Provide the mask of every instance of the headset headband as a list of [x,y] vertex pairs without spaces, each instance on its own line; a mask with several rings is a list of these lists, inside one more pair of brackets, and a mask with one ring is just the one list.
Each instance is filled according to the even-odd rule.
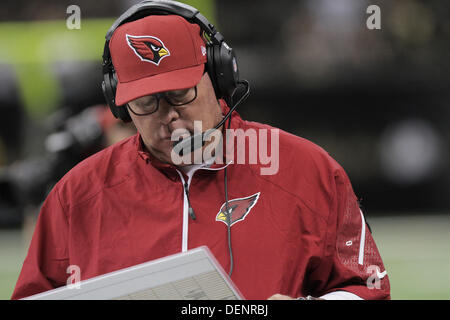
[[214,25],[209,22],[196,8],[183,3],[178,3],[176,4],[170,1],[165,1],[161,0],[159,1],[144,1],[133,6],[120,16],[113,24],[108,31],[105,38],[108,42],[111,39],[112,35],[117,27],[124,23],[132,20],[136,20],[142,17],[147,16],[149,12],[156,14],[165,14],[172,13],[181,16],[187,20],[195,23],[201,26],[202,30],[204,30],[215,44],[218,44],[224,40],[223,36],[215,29]]
[[171,1],[158,0],[160,1],[143,1],[131,7],[118,18],[108,30],[105,37],[106,40],[104,48],[103,59],[103,67],[107,69],[112,67],[112,63],[109,48],[109,42],[115,30],[121,25],[127,22],[134,21],[151,14],[168,14],[173,13],[174,15],[178,15],[191,22],[198,24],[207,35],[212,43],[219,45],[224,41],[224,37],[217,31],[214,25],[195,8],[186,4],[177,2],[176,4]]
[[173,13],[174,15],[178,15],[190,22],[198,24],[207,35],[213,44],[219,44],[224,41],[224,37],[216,30],[215,26],[211,23],[195,8],[183,3],[178,3],[176,4],[170,1],[165,1],[162,0],[158,1],[144,1],[134,5],[124,13],[115,21],[106,34],[105,39],[106,39],[105,48],[103,56],[104,60],[109,57],[109,42],[115,30],[121,25],[127,22],[139,19],[150,14],[168,14]]

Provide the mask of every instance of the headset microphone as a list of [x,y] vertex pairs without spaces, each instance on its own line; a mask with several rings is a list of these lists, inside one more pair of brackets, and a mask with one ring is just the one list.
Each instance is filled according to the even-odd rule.
[[174,152],[181,156],[185,155],[185,151],[190,151],[186,154],[193,152],[198,149],[204,146],[206,141],[211,134],[216,130],[220,128],[231,115],[234,110],[249,96],[250,91],[250,87],[248,81],[244,80],[238,82],[238,84],[242,84],[246,87],[245,92],[242,96],[233,106],[221,121],[213,128],[207,130],[203,132],[194,134],[189,137],[180,140],[173,143]]

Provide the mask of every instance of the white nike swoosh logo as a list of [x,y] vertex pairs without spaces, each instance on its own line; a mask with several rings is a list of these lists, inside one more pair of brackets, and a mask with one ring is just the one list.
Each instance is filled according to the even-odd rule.
[[387,271],[386,270],[381,273],[377,270],[379,269],[376,270],[377,274],[377,278],[381,280],[383,278],[387,275]]

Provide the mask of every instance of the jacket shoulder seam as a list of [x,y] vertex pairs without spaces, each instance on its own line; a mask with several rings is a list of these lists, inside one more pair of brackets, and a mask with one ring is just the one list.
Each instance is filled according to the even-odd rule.
[[[74,203],[67,203],[67,207],[72,208],[74,208],[81,205],[90,200],[94,198],[100,194],[105,190],[111,188],[113,188],[129,180],[131,175],[129,172],[123,179],[122,179],[116,183],[109,185],[105,185],[107,184],[103,183],[99,190],[86,198]],[[136,157],[133,162],[134,163],[136,162],[139,155],[137,154],[136,153]]]
[[269,183],[286,193],[300,201],[301,203],[307,207],[310,211],[314,212],[317,216],[323,220],[323,222],[327,223],[328,218],[327,220],[326,218],[321,216],[321,214],[316,211],[317,210],[311,208],[303,199],[294,193],[291,192],[280,185],[263,177],[256,174],[252,168],[249,169],[256,178],[264,180],[264,181]]

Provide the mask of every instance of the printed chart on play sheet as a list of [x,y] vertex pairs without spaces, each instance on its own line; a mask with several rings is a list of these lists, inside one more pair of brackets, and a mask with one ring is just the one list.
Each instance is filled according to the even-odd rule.
[[220,274],[216,271],[212,271],[200,275],[174,282],[163,285],[158,287],[145,290],[117,298],[114,299],[118,300],[235,300],[237,298],[233,292],[228,286],[224,286],[224,281]]
[[183,253],[173,255],[82,281],[75,285],[55,289],[26,298],[32,300],[113,300],[195,300],[231,300],[244,299],[239,291],[225,273],[207,247],[203,246]]

